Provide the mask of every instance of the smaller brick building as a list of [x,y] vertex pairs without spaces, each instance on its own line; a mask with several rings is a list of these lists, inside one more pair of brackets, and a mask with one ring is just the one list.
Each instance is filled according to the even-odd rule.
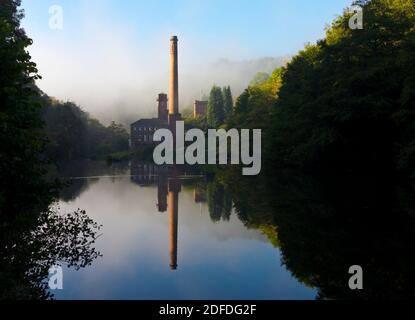
[[202,101],[196,100],[194,103],[193,109],[194,117],[195,118],[202,116],[206,116],[208,108],[208,101]]

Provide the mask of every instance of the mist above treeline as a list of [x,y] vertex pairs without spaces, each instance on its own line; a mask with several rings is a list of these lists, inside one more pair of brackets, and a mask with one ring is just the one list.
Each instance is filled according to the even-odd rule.
[[44,93],[39,92],[39,96],[35,98],[41,106],[41,114],[48,142],[45,151],[46,156],[53,161],[64,161],[84,159],[100,159],[110,154],[128,150],[129,146],[129,134],[125,126],[113,122],[109,125],[105,125],[93,117],[73,102],[63,102],[50,97]]
[[[113,121],[127,126],[141,118],[150,118],[155,116],[157,112],[157,98],[159,93],[168,93],[169,69],[168,66],[163,72],[153,74],[147,78],[145,82],[139,81],[132,81],[126,84],[126,79],[122,79],[111,88],[108,83],[103,83],[100,92],[95,92],[96,85],[86,85],[79,89],[76,84],[66,84],[66,88],[58,89],[43,89],[51,87],[45,78],[37,82],[38,86],[48,94],[64,101],[68,100],[74,102],[105,125],[109,125]],[[230,85],[235,97],[244,91],[258,72],[271,74],[275,68],[283,66],[289,61],[290,57],[266,57],[250,60],[232,60],[224,58],[207,64],[196,64],[192,67],[179,68],[179,77],[180,111],[191,110],[194,100],[203,100],[207,98],[213,85],[224,86]],[[141,74],[142,70],[138,69],[134,71]],[[125,78],[133,77],[126,73]],[[109,83],[114,80],[108,79]]]

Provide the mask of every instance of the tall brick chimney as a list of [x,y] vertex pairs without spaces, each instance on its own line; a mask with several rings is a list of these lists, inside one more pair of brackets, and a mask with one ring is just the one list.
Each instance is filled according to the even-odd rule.
[[178,40],[177,36],[173,36],[170,40],[170,68],[171,66],[170,75],[170,86],[169,109],[169,122],[170,126],[175,126],[175,122],[181,119],[179,111],[179,90],[178,85],[179,87],[178,78]]

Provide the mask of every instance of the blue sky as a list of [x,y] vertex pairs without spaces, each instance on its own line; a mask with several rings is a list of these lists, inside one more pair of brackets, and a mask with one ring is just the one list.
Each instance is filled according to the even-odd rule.
[[[124,105],[146,110],[158,91],[164,91],[167,86],[169,38],[172,34],[178,35],[180,42],[180,63],[183,80],[183,95],[190,99],[194,92],[206,91],[211,84],[227,80],[221,76],[207,75],[212,68],[207,66],[219,60],[241,61],[269,57],[293,55],[308,42],[313,42],[323,37],[325,27],[350,4],[351,0],[176,0],[143,1],[139,0],[23,0],[22,5],[26,12],[26,18],[23,25],[35,43],[30,50],[43,78],[39,85],[46,92],[61,99],[77,101],[86,109],[95,112],[112,109],[115,105],[121,112]],[[50,30],[48,9],[52,5],[60,5],[63,9],[64,24],[63,30]],[[187,87],[196,82],[185,77],[193,73],[207,81],[199,84],[188,93]],[[144,95],[151,96],[147,99],[141,99]],[[229,84],[233,84],[230,74]],[[126,102],[124,95],[129,97]]]
[[[25,24],[29,32],[33,37],[49,33],[48,22],[49,17],[48,10],[49,6],[56,4],[61,6],[64,10],[64,30],[67,37],[82,38],[88,27],[88,17],[99,19],[102,23],[130,29],[131,33],[135,35],[137,41],[144,41],[151,40],[155,34],[171,34],[184,35],[192,39],[198,38],[202,41],[223,43],[229,41],[246,46],[246,54],[251,54],[248,58],[273,55],[293,54],[307,42],[312,42],[324,35],[324,27],[332,21],[335,16],[341,13],[344,8],[350,4],[351,0],[214,0],[180,0],[176,1],[166,0],[147,1],[137,0],[22,0],[28,18]],[[230,53],[231,57],[236,53]]]

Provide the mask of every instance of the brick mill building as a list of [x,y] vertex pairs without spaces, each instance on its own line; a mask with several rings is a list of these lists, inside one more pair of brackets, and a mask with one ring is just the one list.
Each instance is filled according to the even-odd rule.
[[131,125],[131,149],[138,149],[142,147],[151,146],[155,144],[153,140],[154,133],[159,129],[168,128],[168,99],[167,94],[161,93],[158,98],[158,118],[141,119],[137,121]]
[[[178,40],[176,36],[173,36],[170,41],[170,68],[171,68],[169,85],[170,87],[170,97],[164,93],[160,93],[157,100],[158,102],[158,118],[153,118],[141,119],[131,124],[131,138],[130,143],[131,149],[135,150],[156,145],[153,138],[156,131],[160,129],[167,128],[174,130],[174,125],[177,121],[181,120],[181,116],[179,112],[179,101],[178,78],[178,48],[177,44]],[[208,107],[208,101],[203,101],[195,100],[193,107],[193,114],[194,118],[206,116]]]

